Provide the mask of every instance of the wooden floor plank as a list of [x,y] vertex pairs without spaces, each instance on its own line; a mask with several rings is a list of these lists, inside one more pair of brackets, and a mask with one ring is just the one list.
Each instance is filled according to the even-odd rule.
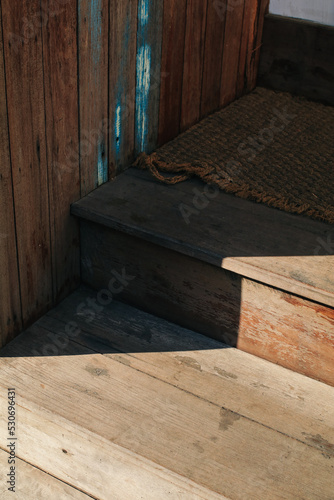
[[[79,343],[77,338],[67,342],[57,356],[31,356],[33,347],[41,352],[46,341],[44,329],[36,325],[6,348],[0,362],[1,386],[5,389],[9,384],[17,389],[18,417],[21,423],[20,450],[22,457],[37,466],[44,461],[44,467],[55,467],[61,479],[85,491],[89,484],[89,492],[104,498],[106,485],[104,478],[112,473],[116,484],[124,475],[136,479],[136,470],[146,468],[155,485],[157,472],[152,462],[164,468],[170,481],[168,470],[202,486],[230,498],[331,500],[334,483],[332,471],[333,451],[332,388],[292,374],[292,385],[288,384],[288,377],[275,376],[275,369],[266,373],[265,362],[255,374],[235,357],[229,365],[226,359],[220,364],[214,349],[203,350],[200,342],[190,351],[172,349],[175,338],[164,352],[161,345],[167,334],[163,331],[155,337],[153,324],[145,321],[140,327],[136,321],[137,337],[151,334],[152,345],[132,343],[132,350],[139,353],[121,354],[117,352],[102,355]],[[253,411],[267,413],[267,417],[278,423],[278,412],[282,413],[282,421],[288,422],[292,411],[296,408],[295,426],[303,425],[303,413],[310,409],[303,437],[303,441],[243,415],[242,386],[246,398],[246,370],[253,379]],[[234,410],[222,404],[222,397],[234,390],[230,383],[235,381],[240,385],[233,404],[239,399],[239,408]],[[101,323],[86,323],[89,328],[79,340],[90,337],[101,330]],[[115,342],[112,333],[118,323],[120,329],[124,320],[114,312],[114,322],[109,328],[110,341]],[[214,394],[203,396],[204,385],[215,387],[216,398],[212,403],[208,399]],[[89,481],[95,474],[93,465],[98,456],[104,465],[97,472],[99,480]],[[8,357],[15,343],[18,357]],[[69,325],[65,306],[62,325]],[[243,374],[239,383],[237,368],[239,363]],[[67,307],[72,309],[76,310],[76,303],[68,301]],[[206,378],[197,388],[198,374]],[[51,450],[51,459],[45,461],[46,449]],[[164,362],[168,359],[168,351],[171,357],[162,376]],[[76,299],[80,304],[85,296],[80,292]],[[257,411],[262,392],[265,400]],[[276,402],[270,411],[270,397]],[[6,405],[6,399],[1,395],[1,405]],[[58,333],[59,325],[54,324],[54,331]],[[2,430],[0,437],[3,446],[4,435]],[[180,374],[185,370],[189,373],[184,377]],[[84,307],[78,313],[83,318]],[[224,349],[227,355],[234,350]],[[250,405],[246,403],[246,411],[250,411]],[[149,376],[144,370],[153,370]],[[95,457],[91,463],[86,457]],[[210,355],[205,362],[206,351]],[[189,385],[193,375],[193,387]],[[262,411],[267,403],[268,411]],[[210,374],[215,367],[220,369]],[[260,382],[269,389],[260,386]]]
[[[334,442],[333,416],[334,412],[331,396],[333,389],[325,385],[223,344],[118,302],[114,302],[107,307],[102,308],[94,318],[93,325],[94,334],[90,336],[91,327],[89,314],[84,315],[76,314],[79,305],[86,302],[88,290],[80,289],[70,298],[39,321],[39,325],[49,331],[56,330],[59,335],[64,337],[66,323],[74,320],[81,331],[75,340],[90,349],[99,350],[132,367],[198,396],[212,403],[216,403],[271,428],[309,444],[311,434],[325,435]],[[90,291],[88,297],[96,301],[96,292]],[[28,347],[29,341],[22,338],[20,342],[24,341]],[[314,398],[317,393],[317,405]]]
[[[19,455],[44,470],[49,474],[56,474],[59,479],[73,486],[69,488],[64,485],[63,494],[68,490],[76,492],[75,487],[88,492],[72,498],[95,498],[101,500],[119,500],[144,498],[150,500],[165,500],[169,496],[186,500],[224,500],[224,497],[198,485],[138,455],[115,444],[109,439],[105,439],[97,434],[79,426],[73,421],[60,417],[51,411],[45,410],[41,405],[32,403],[24,398],[20,402],[20,446]],[[5,403],[0,397],[0,405],[2,409]],[[18,462],[18,474],[21,473]],[[44,499],[49,497],[31,497]],[[30,498],[26,496],[21,498]]]
[[2,16],[0,7],[0,284],[0,292],[1,296],[0,307],[0,346],[5,345],[16,334],[20,332],[22,324],[21,307],[17,254],[17,245],[15,228],[14,205],[10,151],[8,127],[4,64],[3,42],[2,29]]
[[[333,234],[332,226],[303,217],[290,214],[220,192],[212,199],[201,205],[201,196],[204,192],[206,185],[194,180],[172,187],[149,181],[150,177],[146,173],[130,169],[112,184],[108,184],[72,206],[72,213],[79,216],[188,255],[222,268],[334,308],[334,276],[332,272],[334,263]],[[179,207],[181,203],[197,210],[186,224]]]
[[4,479],[8,473],[9,469],[8,460],[9,454],[0,448],[0,475],[1,479],[0,486],[0,495],[2,500],[8,500],[14,497],[26,500],[46,500],[44,499],[56,500],[65,498],[69,500],[89,500],[91,497],[48,474],[26,462],[16,458],[16,477],[15,493],[9,490]]

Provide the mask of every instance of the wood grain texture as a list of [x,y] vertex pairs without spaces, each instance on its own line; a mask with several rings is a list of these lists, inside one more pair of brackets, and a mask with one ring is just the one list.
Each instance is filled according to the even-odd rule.
[[200,120],[201,99],[202,83],[204,64],[204,50],[206,31],[207,9],[207,1],[199,0],[188,0],[187,3],[184,56],[184,62],[182,92],[180,131],[182,132]]
[[2,29],[2,16],[0,7],[0,288],[1,292],[0,311],[0,346],[5,345],[16,334],[20,331],[22,323],[21,310],[21,304],[18,269],[17,254],[17,248],[15,228],[14,205],[10,152],[8,129],[4,63]]
[[224,106],[230,103],[236,98],[240,48],[241,44],[244,9],[244,0],[239,0],[236,2],[231,0],[227,0],[226,8],[226,22],[224,48],[222,68],[221,84],[220,105]]
[[15,207],[15,213],[23,321],[23,327],[37,319],[52,303],[52,282],[48,182],[48,171],[45,132],[45,114],[43,80],[42,47],[41,28],[36,28],[34,22],[39,21],[40,11],[40,0],[20,3],[4,0],[2,4],[8,111]]
[[[157,182],[147,173],[131,168],[112,184],[108,184],[71,207],[73,214],[179,252],[252,279],[323,304],[334,308],[334,290],[332,234],[332,226],[327,224],[283,212],[217,191],[212,197],[205,185],[196,179],[174,186],[167,186]],[[188,207],[192,212],[188,219],[184,217],[180,207]]]
[[136,108],[135,131],[135,148],[136,154],[143,152],[150,153],[157,147],[158,137],[161,66],[162,35],[163,3],[161,0],[139,0],[138,7],[137,53],[136,68]]
[[164,144],[180,133],[180,127],[182,92],[185,35],[187,0],[172,0],[164,2],[163,27],[161,74],[160,110],[159,115],[159,144]]
[[254,43],[257,39],[257,26],[259,15],[258,10],[262,0],[249,0],[245,2],[241,36],[239,56],[238,75],[236,83],[236,97],[239,97],[249,90],[252,90],[254,84],[252,76],[253,74],[253,63],[255,55],[255,50]]
[[97,187],[108,180],[108,83],[109,79],[108,70],[109,0],[97,0],[93,1],[79,0],[78,4],[79,62],[79,76],[80,122],[80,141],[79,145],[81,184],[81,196],[84,196]]
[[270,15],[265,18],[263,38],[263,45],[261,51],[259,74],[259,85],[286,91],[313,99],[321,100],[329,104],[334,105],[333,83],[334,79],[334,65],[332,56],[334,49],[334,28],[305,21],[277,16]]
[[[77,59],[77,13],[76,4],[71,2],[63,2],[55,15],[49,15],[47,23],[43,27],[44,78],[46,102],[46,133],[48,153],[49,173],[49,191],[51,212],[50,217],[51,230],[54,300],[59,301],[78,285],[80,271],[79,256],[78,224],[70,216],[69,205],[80,198],[80,182],[79,159],[77,154],[79,137],[78,124],[78,93],[77,84],[78,80]],[[48,8],[52,13],[53,4],[48,0]]]
[[226,17],[226,11],[219,10],[216,3],[212,0],[208,0],[207,9],[206,31],[204,55],[203,73],[201,99],[201,119],[214,111],[220,107],[221,73],[223,54]]
[[[39,469],[20,459],[16,459],[16,473],[20,479],[16,479],[15,493],[9,491],[4,480],[0,486],[0,495],[3,500],[10,500],[15,496],[27,500],[41,500],[45,499],[56,500],[60,498],[65,498],[69,500],[89,500],[91,497],[44,472]],[[0,469],[1,477],[5,478],[9,471],[8,460],[9,454],[0,448]]]
[[226,343],[295,371],[334,386],[334,379],[332,367],[334,354],[334,309],[298,297],[248,279],[178,253],[121,233],[86,222],[82,226],[82,277],[85,283],[98,290],[107,288],[111,270],[116,269],[119,273],[125,268],[127,275],[135,277],[120,295],[121,299],[148,312]]
[[134,135],[135,127],[136,74],[136,44],[137,22],[137,0],[126,0],[121,2],[114,0],[110,0],[110,7],[109,63],[109,97],[110,109],[109,113],[110,119],[110,165],[112,177],[129,166],[133,162],[135,151],[135,139]]
[[[77,309],[83,300],[94,299],[94,295],[79,295],[57,311],[62,321],[53,322],[51,317],[44,318],[46,330],[37,323],[28,333],[30,342],[16,343],[17,358],[3,357],[0,363],[0,386],[7,387],[7,379],[15,386],[20,406],[21,438],[20,453],[22,457],[91,495],[104,499],[110,498],[110,486],[116,498],[138,498],[138,493],[145,498],[166,498],[166,486],[186,498],[226,498],[309,500],[316,498],[330,500],[333,486],[332,463],[333,457],[332,388],[294,374],[290,383],[287,371],[259,360],[256,375],[252,371],[251,357],[244,354],[233,360],[234,351],[211,345],[209,349],[201,349],[201,340],[196,339],[197,347],[186,341],[183,346],[167,333],[174,327],[146,316],[140,327],[135,320],[130,329],[122,332],[124,339],[145,333],[141,346],[137,344],[138,355],[117,352],[103,337],[103,332],[112,343],[112,329],[104,324],[109,316],[119,335],[121,328],[120,315],[112,304],[104,307],[103,322],[89,323]],[[82,335],[75,340],[69,339],[58,356],[32,356],[33,349],[43,349],[47,330],[59,342],[64,341],[63,330],[69,319],[81,321]],[[243,401],[238,400],[238,408],[231,411],[233,392],[238,385],[238,365],[242,365],[243,379],[249,377],[250,386],[243,415]],[[203,389],[192,388],[189,393],[183,386],[195,372],[215,389],[213,402],[208,394],[198,396]],[[160,362],[165,353],[147,347],[146,337],[151,333],[154,346],[156,337],[170,342],[165,355],[167,366]],[[260,421],[251,419],[249,412],[260,415],[257,405],[265,409]],[[8,405],[6,397],[0,396],[1,409]],[[285,423],[287,427],[283,433],[275,428]],[[127,308],[126,316],[139,318]],[[213,361],[218,371],[210,376]],[[274,408],[281,416],[282,423],[272,412]],[[97,456],[105,466],[96,467]],[[98,338],[93,334],[96,329],[102,337]],[[5,436],[0,432],[1,446]],[[80,400],[80,412],[76,411]]]

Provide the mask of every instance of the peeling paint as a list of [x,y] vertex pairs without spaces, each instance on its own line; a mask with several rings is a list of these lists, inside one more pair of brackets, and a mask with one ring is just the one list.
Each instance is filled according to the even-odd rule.
[[150,87],[151,65],[151,46],[145,44],[138,49],[137,58],[137,80],[136,103],[136,135],[138,152],[144,152],[147,144],[148,128],[148,122],[147,117]]
[[147,25],[149,17],[149,0],[139,0],[138,14],[139,22],[142,27],[146,25]]
[[115,119],[115,133],[116,153],[118,157],[118,155],[120,150],[121,138],[121,106],[119,103],[116,108]]

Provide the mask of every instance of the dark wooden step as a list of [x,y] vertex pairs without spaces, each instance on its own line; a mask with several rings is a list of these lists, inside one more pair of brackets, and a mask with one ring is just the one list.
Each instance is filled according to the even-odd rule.
[[334,355],[334,290],[333,259],[334,238],[333,227],[304,217],[289,214],[212,190],[195,180],[174,186],[160,185],[146,173],[131,169],[112,182],[101,187],[72,206],[72,213],[81,218],[82,274],[84,282],[100,290],[111,288],[111,293],[117,292],[118,298],[159,316],[309,376],[334,384],[334,375],[331,368]]

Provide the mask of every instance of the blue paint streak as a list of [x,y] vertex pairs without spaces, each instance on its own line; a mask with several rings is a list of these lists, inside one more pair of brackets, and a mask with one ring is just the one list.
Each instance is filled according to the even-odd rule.
[[100,185],[108,181],[108,161],[107,156],[105,153],[105,147],[103,139],[102,140],[98,145],[98,185]]
[[137,58],[137,78],[136,101],[136,145],[138,152],[142,152],[146,150],[148,133],[148,121],[147,116],[149,100],[150,88],[151,64],[151,47],[148,45],[144,45],[138,49]]
[[150,6],[151,0],[139,0],[138,9],[138,22],[137,45],[136,72],[136,104],[135,131],[136,153],[147,152],[148,144],[148,116],[151,80],[152,51],[151,47],[148,43],[148,37]]
[[116,149],[116,153],[118,157],[120,151],[121,137],[121,106],[119,103],[116,108],[115,119],[115,133]]
[[138,12],[138,16],[139,22],[142,27],[146,25],[147,25],[149,18],[149,0],[139,0]]

